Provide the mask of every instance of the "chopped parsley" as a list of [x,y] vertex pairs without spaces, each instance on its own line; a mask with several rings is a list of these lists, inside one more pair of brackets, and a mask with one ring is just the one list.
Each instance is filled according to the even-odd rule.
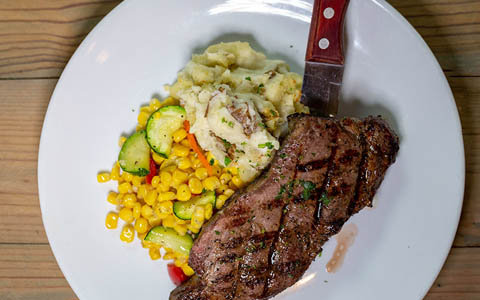
[[226,166],[228,166],[231,162],[232,161],[227,155],[224,160],[225,167]]
[[265,229],[263,227],[261,230],[262,235],[263,234],[265,233]]
[[212,167],[214,164],[214,159],[212,159],[214,158],[210,159],[209,163]]
[[245,80],[251,81],[251,77],[250,76],[246,76],[248,77],[245,77]]
[[328,205],[331,201],[331,200],[325,192],[323,194],[322,192],[321,198],[318,200],[324,205]]
[[279,156],[283,159],[287,157],[287,154],[285,153],[281,153]]
[[242,142],[241,145],[244,146],[248,144],[246,142]]
[[301,180],[300,183],[301,185],[304,189],[302,193],[302,197],[304,200],[308,200],[310,198],[311,194],[311,193],[316,187],[316,186],[313,182],[309,181],[305,181]]
[[224,146],[226,149],[227,150],[233,145],[225,139],[222,139],[222,141],[224,145]]
[[258,123],[257,125],[265,129],[266,127],[267,126],[263,123]]
[[263,250],[265,248],[265,244],[263,240],[260,244],[260,246]]
[[231,121],[229,121],[227,125],[232,128],[234,127],[234,123]]
[[276,117],[277,115],[277,113],[272,109],[271,108],[270,112],[272,116]]
[[322,255],[322,250],[318,255],[318,257],[321,257]]
[[215,229],[215,234],[218,235],[220,234],[220,232],[216,230]]
[[227,119],[226,121],[225,117],[222,117],[221,123],[222,122],[223,123],[227,123]]
[[257,93],[260,94],[261,92],[261,90],[264,86],[264,84],[262,83],[258,86],[257,91]]
[[259,144],[258,147],[261,148],[266,148],[270,149],[270,150],[274,148],[274,146],[271,142],[267,142],[263,144]]

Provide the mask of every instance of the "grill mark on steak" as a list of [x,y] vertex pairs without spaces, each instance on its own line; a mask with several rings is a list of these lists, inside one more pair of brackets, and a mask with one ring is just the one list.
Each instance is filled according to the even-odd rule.
[[[343,122],[302,115],[289,116],[290,133],[285,139],[271,166],[262,177],[229,199],[222,210],[206,223],[199,236],[195,241],[190,254],[189,264],[198,274],[172,292],[170,300],[242,299],[246,300],[272,297],[297,281],[302,276],[330,236],[337,233],[350,215],[352,206],[359,210],[368,204],[382,180],[386,170],[393,161],[398,150],[398,139],[385,122],[377,118],[368,118],[353,125]],[[308,165],[321,160],[329,161],[323,168],[304,171],[298,169],[298,165]],[[320,218],[316,219],[318,200],[323,189],[331,199],[320,210]],[[309,198],[302,194],[302,181],[311,181],[316,185]],[[336,139],[330,136],[331,144],[326,143],[328,132],[337,130]],[[281,186],[289,186],[288,191],[280,197],[276,197]],[[303,153],[301,145],[306,145],[312,153]],[[220,244],[228,244],[233,241],[232,248],[223,249]],[[365,141],[364,145],[358,133],[364,134]],[[235,230],[234,234],[227,233],[226,228]],[[290,187],[288,183],[293,179],[296,183]],[[369,176],[362,180],[362,173]],[[222,234],[215,234],[216,229]]]
[[327,159],[325,160],[318,160],[310,162],[306,164],[299,165],[297,166],[297,170],[301,172],[307,172],[320,169],[325,165],[329,163],[329,160]]

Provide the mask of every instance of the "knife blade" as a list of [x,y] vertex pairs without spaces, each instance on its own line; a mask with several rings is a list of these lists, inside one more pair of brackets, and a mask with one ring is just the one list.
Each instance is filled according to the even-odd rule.
[[302,88],[301,102],[310,108],[311,113],[326,117],[333,117],[337,114],[340,91],[342,83],[344,67],[343,42],[343,36],[344,18],[349,0],[315,0],[312,13],[312,17],[305,61],[305,69]]

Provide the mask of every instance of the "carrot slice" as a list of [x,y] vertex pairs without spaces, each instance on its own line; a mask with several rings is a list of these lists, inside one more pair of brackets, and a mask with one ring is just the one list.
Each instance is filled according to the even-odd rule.
[[195,153],[197,153],[198,157],[200,161],[205,167],[210,177],[213,175],[213,171],[212,167],[207,160],[199,146],[194,135],[189,132],[190,130],[190,125],[188,120],[184,120],[184,128],[187,132],[187,138],[191,146]]

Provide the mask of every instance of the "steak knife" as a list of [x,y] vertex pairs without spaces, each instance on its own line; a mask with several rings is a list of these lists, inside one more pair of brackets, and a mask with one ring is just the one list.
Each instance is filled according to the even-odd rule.
[[344,18],[349,0],[315,0],[313,8],[311,23],[305,61],[305,69],[303,81],[301,101],[303,104],[309,107],[311,112],[318,115],[326,117],[333,117],[337,114],[339,94],[344,70],[343,38],[344,32]]

